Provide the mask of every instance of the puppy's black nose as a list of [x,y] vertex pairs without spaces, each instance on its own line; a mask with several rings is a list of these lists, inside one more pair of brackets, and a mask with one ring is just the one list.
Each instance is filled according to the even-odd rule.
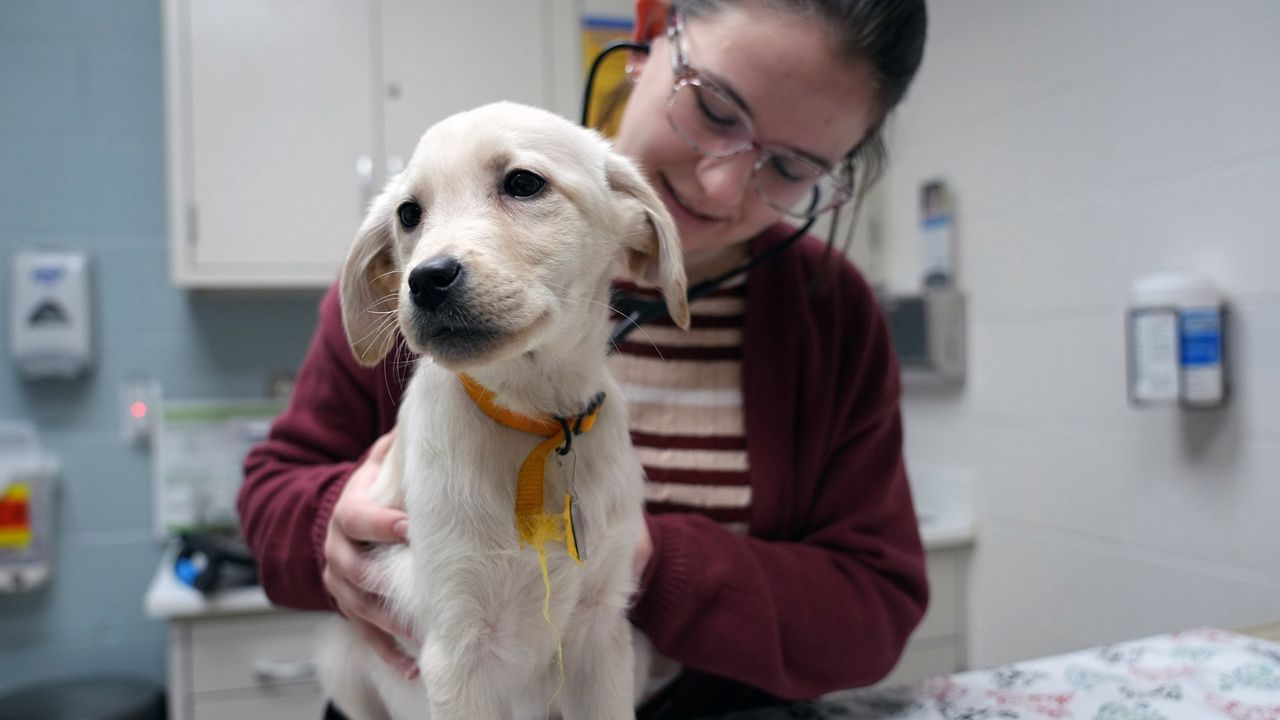
[[449,256],[442,256],[425,261],[410,272],[408,279],[409,288],[412,301],[419,308],[434,312],[445,300],[451,288],[456,287],[461,276],[463,267],[459,259]]

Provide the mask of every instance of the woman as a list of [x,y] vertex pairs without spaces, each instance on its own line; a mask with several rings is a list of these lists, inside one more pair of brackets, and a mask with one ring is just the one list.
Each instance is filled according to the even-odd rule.
[[[882,315],[858,271],[820,240],[808,237],[691,306],[694,326],[687,337],[670,333],[661,321],[642,327],[620,343],[611,368],[628,393],[634,442],[646,466],[647,532],[636,549],[637,592],[631,618],[662,656],[641,717],[694,717],[876,682],[891,669],[927,604],[923,554],[902,459],[898,372]],[[792,222],[860,198],[879,170],[884,118],[903,96],[919,65],[925,33],[924,0],[676,0],[637,2],[637,33],[651,48],[629,58],[633,87],[614,143],[639,162],[678,222],[691,283],[719,275],[786,241]],[[303,366],[291,406],[248,459],[239,504],[245,535],[259,558],[264,587],[274,602],[291,607],[340,609],[385,659],[412,677],[417,669],[391,642],[388,630],[400,630],[361,582],[365,544],[404,541],[405,514],[363,499],[385,452],[410,358],[400,354],[374,370],[361,369],[349,355],[333,291],[322,302],[322,322]]]

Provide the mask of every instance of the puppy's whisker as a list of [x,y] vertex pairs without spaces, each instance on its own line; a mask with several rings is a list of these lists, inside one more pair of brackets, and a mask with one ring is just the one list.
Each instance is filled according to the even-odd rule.
[[399,269],[394,269],[378,275],[372,279],[375,281],[380,280],[387,277],[394,275],[400,275],[404,274],[404,271]]
[[[655,340],[645,327],[631,319],[627,314],[607,303],[603,303],[592,299],[592,303],[599,304],[605,307],[611,312],[622,318],[624,322],[627,322],[634,326],[644,337],[658,355],[659,359],[665,360]],[[619,345],[610,336],[610,344],[615,352],[619,351]]]
[[371,344],[375,347],[382,345],[389,339],[388,336],[396,332],[397,324],[394,317],[380,319],[378,326],[377,324],[361,341],[370,337],[374,340]]
[[369,343],[376,346],[378,340],[383,334],[385,330],[386,320],[379,320],[379,325],[376,325],[361,337],[356,339],[353,344],[363,344],[367,341],[376,341]]
[[395,303],[398,299],[396,295],[392,294],[386,294],[371,303],[366,307],[371,308],[390,303]]

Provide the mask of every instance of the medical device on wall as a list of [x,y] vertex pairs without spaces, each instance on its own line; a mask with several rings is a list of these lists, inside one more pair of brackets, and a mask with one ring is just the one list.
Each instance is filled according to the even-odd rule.
[[0,421],[0,592],[15,592],[31,590],[47,581],[51,572],[54,512],[55,484],[59,469],[59,462],[41,449],[34,426],[27,421]]
[[12,262],[12,287],[10,327],[12,357],[21,374],[28,379],[72,379],[84,373],[90,366],[91,356],[89,258],[84,252],[26,251],[15,252]]
[[154,418],[151,432],[153,521],[155,536],[162,539],[186,533],[232,530],[238,525],[235,502],[237,493],[244,480],[243,467],[245,457],[252,447],[266,438],[274,418],[283,410],[285,401],[273,398],[248,398],[244,399],[165,399],[149,409]]
[[920,191],[920,223],[919,254],[922,286],[929,288],[949,287],[954,284],[956,273],[955,262],[956,246],[955,209],[952,195],[944,180],[934,179],[922,184]]
[[1228,388],[1226,361],[1226,310],[1222,296],[1206,279],[1190,272],[1164,272],[1141,277],[1133,284],[1127,322],[1128,393],[1132,405],[1176,404],[1193,409],[1211,409],[1225,405]]
[[926,288],[921,294],[891,296],[881,299],[881,304],[888,323],[893,345],[899,361],[904,382],[908,384],[927,384],[956,385],[962,383],[966,374],[965,299],[963,293],[953,287]]

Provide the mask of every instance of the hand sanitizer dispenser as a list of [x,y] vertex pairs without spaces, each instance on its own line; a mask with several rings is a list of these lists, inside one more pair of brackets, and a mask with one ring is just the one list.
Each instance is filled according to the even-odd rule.
[[1131,403],[1138,406],[1160,403],[1176,403],[1189,409],[1211,409],[1223,406],[1227,400],[1226,335],[1226,309],[1222,294],[1205,279],[1190,272],[1164,272],[1141,277],[1133,285],[1127,323],[1129,392]]
[[12,257],[11,346],[14,361],[22,375],[30,379],[73,379],[89,369],[91,355],[89,265],[87,254],[80,252],[19,251]]

